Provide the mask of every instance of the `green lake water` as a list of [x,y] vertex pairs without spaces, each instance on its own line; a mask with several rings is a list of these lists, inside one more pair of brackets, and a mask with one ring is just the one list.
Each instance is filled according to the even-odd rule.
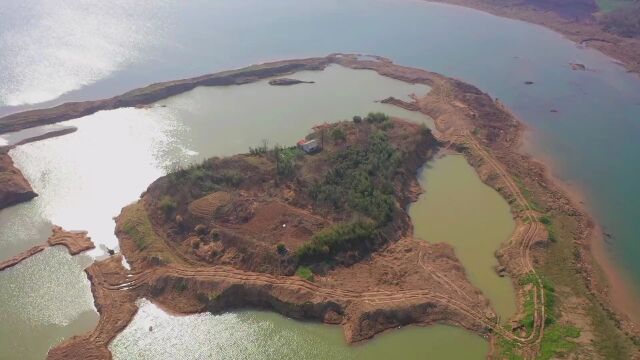
[[374,359],[484,359],[488,350],[488,343],[479,336],[448,326],[413,327],[387,332],[361,344],[349,345],[345,343],[341,327],[293,320],[271,312],[247,311],[228,313],[220,315],[202,314],[183,316],[174,316],[167,314],[148,301],[139,301],[140,310],[133,321],[112,343],[110,347],[115,359],[170,359],[307,359],[311,360]]
[[[355,52],[385,56],[400,64],[427,69],[463,80],[498,98],[527,124],[533,153],[553,160],[554,174],[581,189],[596,218],[615,239],[606,247],[612,260],[630,276],[629,286],[640,287],[640,228],[636,225],[640,212],[640,192],[636,190],[640,177],[640,140],[640,79],[606,56],[592,49],[579,46],[562,35],[536,25],[499,17],[466,8],[417,0],[356,0],[309,2],[292,0],[192,1],[159,0],[155,1],[122,0],[106,1],[91,0],[56,2],[45,0],[5,0],[0,8],[0,114],[18,111],[30,106],[50,106],[61,102],[109,97],[150,83],[199,75],[272,60],[324,55],[335,52]],[[572,71],[571,62],[584,64],[590,71]]]
[[18,265],[0,272],[0,359],[42,359],[50,347],[73,335],[89,331],[97,324],[98,316],[93,305],[89,282],[82,270],[92,259],[81,255],[70,258],[65,247],[56,246],[48,249],[24,261]]
[[507,241],[515,228],[508,204],[498,193],[483,183],[474,170],[462,155],[448,155],[429,162],[418,172],[418,179],[425,192],[420,197],[409,209],[409,213],[414,223],[415,236],[429,242],[443,242],[453,245],[457,256],[461,261],[471,282],[481,289],[501,318],[506,319],[515,312],[514,290],[510,278],[500,278],[493,269],[498,263],[494,254],[502,242]]

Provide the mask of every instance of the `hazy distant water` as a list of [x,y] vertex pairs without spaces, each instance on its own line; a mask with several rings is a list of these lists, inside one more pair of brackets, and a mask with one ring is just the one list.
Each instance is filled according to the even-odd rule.
[[152,46],[154,38],[162,31],[159,17],[161,5],[151,1],[126,0],[104,1],[43,1],[4,1],[0,9],[0,63],[3,78],[0,82],[0,105],[13,106],[38,103],[54,99],[62,94],[99,81],[143,58],[143,53]]

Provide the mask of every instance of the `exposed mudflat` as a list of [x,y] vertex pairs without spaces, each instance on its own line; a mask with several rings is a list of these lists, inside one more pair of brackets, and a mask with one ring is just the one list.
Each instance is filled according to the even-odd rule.
[[67,231],[58,226],[54,226],[52,230],[53,234],[49,238],[46,244],[37,245],[27,250],[4,261],[0,262],[0,271],[1,271],[16,265],[30,257],[37,254],[51,246],[61,245],[67,248],[71,255],[76,255],[87,250],[95,248],[95,246],[85,231],[77,231],[73,232]]
[[66,247],[71,255],[75,255],[94,248],[96,247],[88,236],[86,231],[66,231],[58,226],[53,226],[53,233],[46,242],[51,246],[61,245]]

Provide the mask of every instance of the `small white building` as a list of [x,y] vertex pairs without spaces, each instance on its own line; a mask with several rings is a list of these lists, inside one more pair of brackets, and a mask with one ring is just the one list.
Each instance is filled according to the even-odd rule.
[[303,150],[305,153],[309,154],[314,153],[320,150],[320,145],[317,139],[305,140],[307,139],[303,139],[299,141],[298,141],[297,145],[299,149]]

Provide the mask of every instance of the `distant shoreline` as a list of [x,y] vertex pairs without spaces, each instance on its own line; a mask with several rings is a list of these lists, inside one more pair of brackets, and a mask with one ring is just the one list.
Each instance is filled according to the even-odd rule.
[[[595,263],[603,273],[594,272],[591,282],[596,294],[601,295],[599,300],[606,303],[606,307],[612,307],[619,315],[626,316],[635,324],[640,324],[640,309],[636,306],[640,300],[639,288],[635,287],[624,269],[614,263],[609,252],[606,247],[602,226],[595,218],[591,217],[592,228],[586,242]],[[592,211],[584,194],[580,188],[553,175],[554,163],[553,159],[535,153],[536,158],[545,168],[546,176],[557,186],[562,189],[571,200],[575,207],[585,214],[590,214]],[[525,135],[519,150],[526,154],[530,145]]]
[[596,23],[582,23],[568,20],[551,11],[538,10],[531,6],[512,4],[504,7],[495,2],[489,2],[485,0],[422,0],[429,2],[447,4],[469,8],[489,13],[498,16],[523,21],[542,26],[559,33],[578,44],[592,48],[614,59],[630,72],[640,74],[640,38],[625,38],[602,30]]

